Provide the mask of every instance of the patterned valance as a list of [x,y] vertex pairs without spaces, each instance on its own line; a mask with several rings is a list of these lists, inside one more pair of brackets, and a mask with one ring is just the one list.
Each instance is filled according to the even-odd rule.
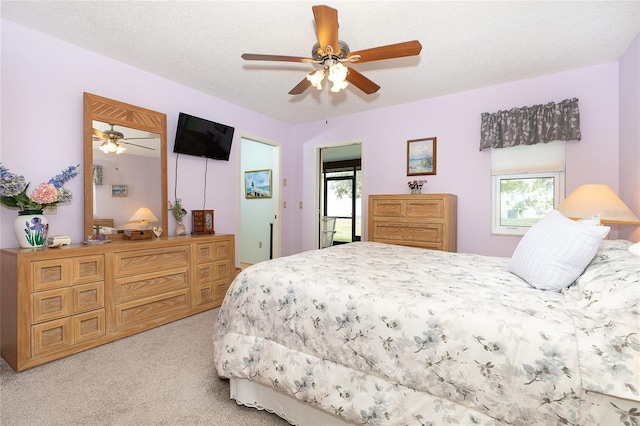
[[515,108],[508,111],[499,111],[495,113],[481,113],[481,137],[480,150],[487,148],[501,148],[519,145],[529,145],[559,140],[564,141],[581,139],[579,110],[577,97],[563,101],[557,104],[552,102],[545,105],[537,105],[529,107]]

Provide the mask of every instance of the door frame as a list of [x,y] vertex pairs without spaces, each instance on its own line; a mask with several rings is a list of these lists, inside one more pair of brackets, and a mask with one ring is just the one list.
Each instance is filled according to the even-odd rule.
[[236,239],[238,247],[238,263],[243,262],[242,247],[242,240],[243,224],[242,224],[244,200],[244,176],[245,164],[242,154],[242,141],[246,140],[273,148],[272,179],[272,193],[273,211],[270,219],[273,224],[272,258],[277,258],[281,256],[281,204],[282,180],[281,176],[282,160],[282,147],[280,143],[251,135],[244,134],[240,136],[240,146],[239,154],[240,158],[238,171],[240,184],[238,190],[240,195],[238,200],[239,206],[238,235]]
[[312,223],[314,224],[313,237],[313,248],[320,248],[320,238],[318,230],[321,225],[321,219],[323,212],[323,202],[324,192],[323,194],[322,150],[328,148],[335,148],[343,146],[360,145],[360,153],[362,180],[362,196],[360,210],[362,215],[361,222],[362,227],[361,234],[361,239],[365,241],[366,223],[366,203],[364,202],[366,195],[365,155],[365,141],[362,139],[356,139],[337,142],[332,144],[325,144],[314,146],[314,157],[315,161],[314,168],[314,178],[313,213],[314,217]]

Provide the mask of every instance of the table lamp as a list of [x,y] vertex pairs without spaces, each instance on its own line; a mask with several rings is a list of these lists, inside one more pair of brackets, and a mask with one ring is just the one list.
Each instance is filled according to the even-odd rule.
[[556,209],[570,219],[583,219],[599,214],[601,223],[608,224],[633,224],[640,225],[640,219],[607,185],[599,184],[586,184],[580,186],[569,195]]
[[145,230],[149,229],[148,222],[157,222],[158,220],[157,218],[149,208],[145,207],[140,207],[129,220],[131,222],[139,222],[139,230]]

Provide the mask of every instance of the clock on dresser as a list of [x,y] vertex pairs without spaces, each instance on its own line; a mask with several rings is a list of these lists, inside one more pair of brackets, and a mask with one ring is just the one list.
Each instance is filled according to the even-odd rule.
[[214,234],[214,210],[192,210],[192,234]]

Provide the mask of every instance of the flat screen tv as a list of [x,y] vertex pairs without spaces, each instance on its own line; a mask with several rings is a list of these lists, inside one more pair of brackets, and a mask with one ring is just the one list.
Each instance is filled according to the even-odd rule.
[[173,152],[177,153],[214,159],[228,161],[231,149],[234,131],[233,127],[200,118],[180,112],[177,127],[176,137]]

